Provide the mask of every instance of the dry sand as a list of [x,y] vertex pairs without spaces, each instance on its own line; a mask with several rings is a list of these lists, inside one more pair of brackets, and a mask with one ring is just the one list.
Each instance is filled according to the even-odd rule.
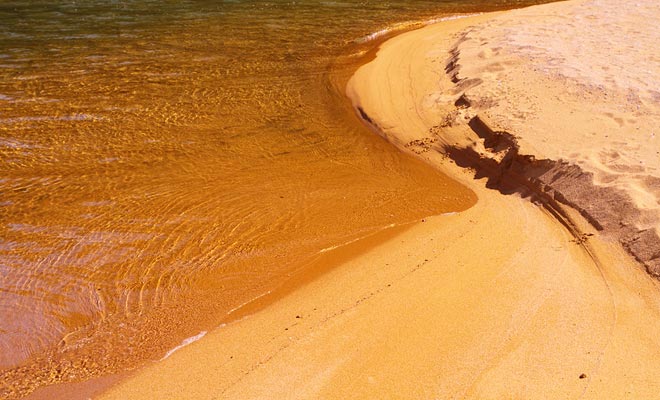
[[[602,232],[586,222],[599,223],[577,203],[582,214],[566,206],[566,187],[554,188],[542,178],[548,171],[589,188],[605,183],[620,196],[592,191],[609,199],[627,199],[626,208],[646,211],[624,215],[633,228],[655,227],[653,193],[639,185],[643,173],[653,178],[652,159],[644,159],[646,170],[628,170],[650,147],[640,136],[630,137],[652,114],[637,115],[633,123],[627,109],[619,109],[614,117],[607,116],[620,100],[612,89],[610,103],[589,91],[590,85],[557,69],[539,70],[533,55],[520,55],[529,40],[541,48],[553,25],[567,15],[561,34],[572,39],[571,29],[589,32],[589,17],[572,23],[573,13],[586,12],[624,22],[619,2],[579,2],[562,3],[441,23],[398,36],[384,44],[376,59],[359,70],[348,89],[362,115],[395,145],[412,152],[472,187],[480,200],[464,213],[431,217],[375,244],[358,242],[325,254],[320,265],[340,264],[264,309],[224,326],[164,360],[147,367],[100,396],[105,399],[199,398],[236,399],[523,398],[660,399],[660,336],[660,291],[657,283],[618,242],[626,235],[604,224]],[[586,125],[614,123],[608,132],[627,144],[616,147],[618,170],[598,154],[611,151],[602,131],[582,132]],[[526,33],[515,40],[506,39],[506,27],[525,24]],[[641,106],[650,107],[651,87],[638,91]],[[601,47],[573,44],[576,52],[597,52]],[[551,134],[544,133],[544,124],[566,124]],[[588,77],[592,68],[585,64],[572,69]],[[526,119],[506,117],[518,109]],[[634,198],[631,186],[646,193]],[[579,116],[552,116],[555,111]],[[497,42],[483,43],[492,34]],[[559,52],[574,50],[555,45]],[[613,73],[620,85],[625,78]],[[626,47],[631,38],[618,40]],[[609,29],[609,23],[593,29]],[[551,53],[542,51],[539,60]]]
[[650,273],[660,276],[660,140],[660,57],[658,50],[660,31],[657,25],[660,3],[655,1],[592,0],[554,4],[513,11],[463,33],[459,43],[455,44],[452,75],[457,89],[471,106],[465,111],[482,116],[493,129],[507,132],[515,140],[520,154],[535,156],[535,164],[522,166],[527,177],[534,177],[563,195],[568,203],[576,207],[597,227],[609,236],[618,240],[647,267]]

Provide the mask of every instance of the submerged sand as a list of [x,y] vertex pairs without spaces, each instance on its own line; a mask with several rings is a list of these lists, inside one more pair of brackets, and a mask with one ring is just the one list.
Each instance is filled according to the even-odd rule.
[[[632,232],[655,232],[657,225],[653,188],[640,185],[646,175],[653,182],[656,160],[646,157],[651,138],[635,133],[654,121],[652,86],[636,85],[639,103],[621,103],[622,75],[614,73],[616,85],[600,80],[609,96],[592,94],[589,60],[603,60],[602,47],[580,43],[580,37],[607,38],[608,45],[625,52],[638,37],[631,33],[622,38],[605,36],[613,24],[631,24],[646,33],[644,18],[660,16],[660,11],[643,5],[633,9],[615,1],[577,1],[444,22],[398,36],[383,45],[376,59],[359,70],[348,87],[360,115],[392,143],[421,157],[475,190],[479,203],[465,212],[429,218],[375,244],[358,242],[328,253],[319,263],[341,263],[265,309],[224,326],[141,371],[100,396],[105,399],[176,398],[268,399],[351,398],[540,398],[658,398],[660,363],[660,290],[639,261],[652,266],[653,257],[643,260],[626,240]],[[565,67],[539,69],[538,60],[558,58]],[[638,56],[639,68],[656,68],[652,54]],[[611,204],[621,212],[604,218],[593,213]],[[598,157],[617,151],[616,163]],[[577,42],[564,47],[566,39]],[[603,18],[609,22],[590,24]]]

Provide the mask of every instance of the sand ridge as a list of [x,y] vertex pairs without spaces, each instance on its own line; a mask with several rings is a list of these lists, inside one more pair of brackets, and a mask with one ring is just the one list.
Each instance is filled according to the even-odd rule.
[[464,99],[469,99],[470,112],[487,120],[493,130],[505,131],[515,139],[518,153],[553,162],[530,175],[561,195],[565,203],[580,210],[599,230],[619,241],[654,275],[660,275],[660,148],[656,133],[660,124],[660,60],[657,53],[660,32],[655,25],[660,9],[658,2],[631,3],[614,0],[592,0],[553,4],[516,10],[464,31],[453,47],[452,76]]

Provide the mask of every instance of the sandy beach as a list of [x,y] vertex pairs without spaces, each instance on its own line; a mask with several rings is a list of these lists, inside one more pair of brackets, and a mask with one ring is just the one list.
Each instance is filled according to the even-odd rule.
[[131,375],[98,397],[104,399],[188,398],[193,399],[377,399],[524,398],[659,399],[660,345],[660,300],[658,244],[660,161],[655,130],[660,126],[659,63],[655,49],[660,33],[654,26],[660,7],[652,2],[630,3],[608,0],[580,0],[445,21],[399,35],[383,44],[374,60],[358,70],[346,89],[357,111],[374,130],[403,151],[412,153],[472,189],[478,197],[477,204],[464,212],[440,215],[329,251],[311,267],[313,279],[301,279],[281,299],[254,313],[249,313]]

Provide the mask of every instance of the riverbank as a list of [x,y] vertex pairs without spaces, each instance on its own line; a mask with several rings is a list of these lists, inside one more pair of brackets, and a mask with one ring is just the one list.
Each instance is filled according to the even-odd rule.
[[[506,398],[655,398],[659,389],[655,378],[660,367],[660,341],[655,333],[660,327],[660,299],[658,285],[618,242],[616,234],[595,228],[592,214],[567,206],[565,194],[542,181],[546,170],[532,163],[551,154],[533,152],[511,127],[497,127],[497,105],[517,106],[504,95],[489,103],[473,89],[487,86],[488,74],[509,66],[509,60],[479,71],[477,77],[464,76],[472,62],[464,54],[486,46],[472,35],[497,27],[500,22],[525,23],[531,12],[551,18],[592,3],[582,1],[450,21],[400,35],[384,43],[375,60],[358,70],[348,89],[362,117],[396,146],[416,154],[474,190],[480,201],[465,212],[428,218],[368,249],[338,249],[350,253],[342,263],[259,312],[233,322],[178,351],[165,360],[147,367],[101,396],[106,399],[141,398]],[[526,83],[525,93],[542,97],[547,88]],[[591,9],[596,18],[609,9],[598,6]],[[482,59],[493,59],[497,50],[490,49]]]

